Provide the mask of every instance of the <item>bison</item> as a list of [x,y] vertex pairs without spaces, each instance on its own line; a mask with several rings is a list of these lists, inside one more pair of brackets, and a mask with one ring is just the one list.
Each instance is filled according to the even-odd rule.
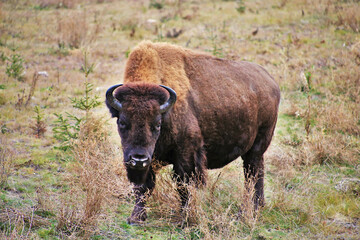
[[172,164],[174,176],[181,201],[181,206],[185,207],[188,201],[189,193],[186,187],[188,182],[192,180],[201,185],[206,182],[206,169],[214,169],[223,167],[240,156],[242,156],[246,187],[250,181],[255,181],[254,208],[264,205],[264,160],[263,155],[271,141],[276,123],[280,96],[280,91],[278,85],[267,71],[255,63],[222,59],[166,43],[154,43],[144,40],[130,54],[125,68],[124,83],[110,87],[106,93],[106,104],[112,116],[117,119],[117,125],[123,151],[123,157],[129,181],[133,183],[136,200],[132,214],[128,219],[128,223],[139,223],[146,219],[146,195],[151,193],[155,186],[155,166]]

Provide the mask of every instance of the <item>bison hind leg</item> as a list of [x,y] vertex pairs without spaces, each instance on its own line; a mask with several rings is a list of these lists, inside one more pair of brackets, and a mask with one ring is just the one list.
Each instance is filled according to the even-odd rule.
[[188,184],[195,184],[196,187],[202,186],[206,184],[206,156],[205,149],[201,146],[195,151],[194,151],[186,157],[183,157],[181,161],[177,161],[179,164],[174,165],[174,179],[177,184],[177,192],[179,193],[181,201],[181,206],[183,210],[186,207],[188,203],[190,193],[188,189]]
[[265,205],[264,192],[264,163],[263,156],[255,156],[251,157],[248,156],[244,157],[243,156],[244,162],[245,188],[248,194],[252,195],[253,202],[255,210]]
[[243,164],[245,179],[245,188],[249,193],[254,192],[252,198],[255,210],[265,205],[264,192],[264,159],[263,155],[267,149],[270,144],[273,134],[275,125],[272,126],[260,128],[257,135],[252,147],[248,152],[241,156],[243,160]]
[[207,163],[206,153],[204,147],[201,147],[195,152],[194,157],[195,167],[194,176],[193,176],[196,186],[201,186],[206,185],[206,161]]

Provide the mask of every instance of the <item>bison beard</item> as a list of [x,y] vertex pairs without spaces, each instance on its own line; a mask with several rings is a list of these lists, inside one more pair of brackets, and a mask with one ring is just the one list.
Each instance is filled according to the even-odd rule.
[[241,156],[244,162],[245,186],[251,181],[255,181],[255,192],[253,199],[255,209],[264,204],[264,162],[263,155],[271,141],[276,123],[280,94],[278,86],[272,77],[261,66],[251,63],[226,60],[163,43],[143,42],[131,52],[125,70],[124,83],[109,88],[106,94],[106,103],[112,116],[117,118],[118,131],[121,139],[125,164],[129,180],[133,183],[136,196],[136,203],[128,222],[137,223],[146,220],[146,194],[150,194],[155,186],[155,175],[152,162],[154,158],[163,165],[172,164],[182,207],[186,206],[189,194],[186,185],[191,179],[197,184],[205,184],[205,169],[220,168]]

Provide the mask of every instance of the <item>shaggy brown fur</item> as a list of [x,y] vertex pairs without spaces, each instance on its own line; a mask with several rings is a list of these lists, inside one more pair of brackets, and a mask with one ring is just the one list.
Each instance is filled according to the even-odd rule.
[[[125,162],[130,161],[134,155],[144,158],[153,157],[163,164],[174,164],[174,177],[177,181],[183,207],[187,204],[188,192],[184,184],[191,178],[200,183],[205,183],[205,169],[218,168],[222,167],[240,156],[244,159],[244,170],[247,182],[253,179],[256,183],[254,201],[255,207],[264,204],[263,186],[264,172],[264,164],[263,155],[269,145],[272,138],[277,118],[278,106],[280,99],[280,92],[277,84],[271,76],[259,65],[247,62],[238,62],[221,59],[165,43],[142,42],[130,54],[125,70],[124,85],[118,88],[115,93],[115,97],[124,105],[120,112],[108,105],[113,116],[118,118],[119,133],[121,137]],[[135,183],[135,189],[138,196],[134,210],[129,220],[130,223],[142,221],[146,219],[144,195],[147,191],[151,192],[155,185],[155,174],[151,165],[142,169],[127,168],[129,180]],[[166,85],[176,91],[178,99],[173,108],[165,114],[159,113],[159,106],[165,102],[168,97],[167,92],[159,84]]]

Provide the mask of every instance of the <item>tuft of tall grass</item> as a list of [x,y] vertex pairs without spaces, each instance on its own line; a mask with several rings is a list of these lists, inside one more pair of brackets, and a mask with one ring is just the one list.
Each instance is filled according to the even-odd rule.
[[35,208],[29,209],[24,209],[10,208],[6,207],[1,209],[0,216],[1,230],[0,235],[1,239],[30,239],[31,233],[33,228],[37,228],[41,226],[48,225],[49,221],[42,217],[35,214]]
[[342,26],[355,32],[358,33],[360,32],[360,15],[359,17],[360,8],[359,4],[354,3],[356,4],[346,7],[342,8],[338,8],[336,9],[337,19],[335,23],[338,26]]
[[[173,180],[171,167],[166,167],[160,170],[157,174],[156,188],[149,200],[148,206],[149,210],[149,217],[156,218],[168,223],[170,227],[179,226],[183,228],[184,233],[197,239],[234,239],[243,237],[248,233],[254,230],[258,221],[259,213],[253,209],[253,205],[252,196],[254,192],[254,185],[250,183],[245,191],[241,163],[235,162],[226,167],[226,169],[209,171],[208,176],[207,186],[195,187],[195,184],[191,182],[187,185],[190,193],[189,202],[185,209],[180,209],[180,200],[176,188],[176,184]],[[238,232],[239,227],[245,230],[243,232]]]
[[0,189],[6,187],[8,178],[10,174],[13,163],[14,156],[15,154],[13,150],[11,149],[10,144],[6,137],[6,135],[2,134],[0,136]]
[[86,38],[88,27],[86,20],[86,14],[85,10],[83,11],[78,11],[74,13],[70,14],[70,13],[66,16],[58,17],[58,25],[59,41],[58,39],[59,44],[64,43],[71,48],[79,48],[84,42]]
[[79,48],[90,43],[95,41],[97,37],[101,30],[100,24],[101,24],[97,16],[98,12],[95,12],[93,23],[92,21],[91,23],[89,18],[88,13],[85,8],[76,11],[67,13],[67,15],[61,15],[58,11],[57,15],[57,19],[58,43],[59,47],[64,45],[70,48]]
[[117,198],[123,198],[127,196],[131,193],[131,187],[126,178],[124,168],[121,172],[117,170],[123,168],[121,161],[117,160],[112,145],[109,140],[108,133],[105,129],[106,125],[102,119],[91,116],[81,125],[78,139],[74,141],[74,147],[73,152],[75,160],[71,165],[68,170],[71,174],[66,181],[70,188],[70,190],[64,193],[61,198],[62,199],[58,217],[58,229],[64,233],[73,234],[74,233],[89,237],[93,233],[100,214],[107,204],[117,208],[113,205],[118,203]]

